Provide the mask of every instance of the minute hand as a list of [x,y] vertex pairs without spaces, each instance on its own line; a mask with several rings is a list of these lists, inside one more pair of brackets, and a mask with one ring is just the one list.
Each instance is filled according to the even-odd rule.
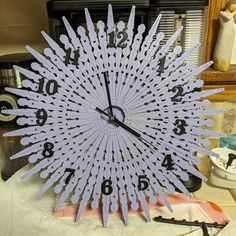
[[[101,109],[97,107],[96,106],[95,110],[102,114],[107,115],[105,116],[109,117],[110,121],[111,121],[117,124],[128,131],[145,143],[153,147],[155,151],[156,149],[157,151],[157,147],[150,142],[145,139],[137,132],[123,123],[124,122],[119,121],[116,117],[112,116]],[[166,147],[167,146],[180,152],[181,151],[177,148],[173,147],[173,145],[171,144],[166,143]]]
[[140,134],[128,126],[123,123],[124,122],[119,121],[116,117],[112,116],[101,109],[97,107],[96,106],[95,110],[100,113],[107,116],[111,122],[113,122],[117,124],[126,130],[131,133],[138,138],[138,139],[151,146],[156,150],[158,149],[151,143],[144,139],[141,135],[142,134]]
[[149,146],[149,145],[153,147],[156,151],[158,149],[151,143],[142,137],[141,134],[140,134],[128,126],[124,124],[124,123],[120,121],[115,117],[110,117],[111,120],[113,120],[113,122],[119,125],[123,128],[131,133],[139,139],[139,140],[144,142],[145,144],[145,145]]
[[141,135],[131,128],[122,122],[117,119],[116,117],[111,117],[113,118],[113,122],[119,125],[123,128],[128,131],[134,135],[139,138],[141,138]]

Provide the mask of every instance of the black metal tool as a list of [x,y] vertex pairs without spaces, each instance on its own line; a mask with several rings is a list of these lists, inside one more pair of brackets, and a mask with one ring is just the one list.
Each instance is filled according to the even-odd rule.
[[217,222],[211,223],[202,222],[196,221],[188,221],[184,219],[182,220],[176,220],[175,218],[167,219],[169,218],[164,218],[161,216],[157,216],[159,217],[154,217],[153,220],[157,222],[173,224],[179,225],[192,226],[201,227],[203,231],[204,236],[209,236],[209,234],[207,228],[209,227],[214,228],[218,228],[222,229],[228,224],[218,224]]
[[229,157],[227,162],[226,169],[230,166],[231,166],[233,161],[236,160],[236,155],[232,153],[229,153],[228,156]]
[[210,236],[208,232],[207,226],[205,222],[202,222],[202,226],[201,226],[203,233],[204,236]]

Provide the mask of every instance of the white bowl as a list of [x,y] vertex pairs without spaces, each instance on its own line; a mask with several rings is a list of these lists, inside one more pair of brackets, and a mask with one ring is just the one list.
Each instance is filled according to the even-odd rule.
[[216,148],[212,150],[212,151],[219,154],[219,158],[210,156],[212,167],[217,175],[225,179],[230,180],[236,180],[236,160],[233,161],[231,166],[229,166],[226,170],[226,166],[228,161],[228,154],[230,153],[234,153],[232,154],[236,155],[236,151],[230,149],[224,148]]

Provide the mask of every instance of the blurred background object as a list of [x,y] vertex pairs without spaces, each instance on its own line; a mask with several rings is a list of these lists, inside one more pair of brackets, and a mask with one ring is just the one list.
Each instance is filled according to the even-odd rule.
[[14,0],[0,0],[0,56],[15,53],[26,53],[25,45],[29,45],[42,52],[42,49],[47,45],[43,39],[40,32],[43,30],[48,32],[48,22],[46,4],[46,0],[33,0],[35,1],[27,0],[20,0],[22,1]]
[[20,143],[20,137],[3,137],[3,134],[12,130],[19,128],[16,122],[16,116],[3,114],[2,111],[8,109],[18,109],[17,101],[17,97],[5,91],[5,87],[20,88],[22,87],[22,80],[26,78],[12,67],[13,65],[17,65],[25,68],[29,68],[30,64],[33,60],[33,57],[28,53],[14,53],[16,54],[11,54],[0,56],[0,147],[1,153],[0,151],[1,167],[1,175],[4,180],[6,180],[27,163],[27,157],[13,160],[8,159],[11,156],[24,148]]
[[225,148],[216,148],[211,151],[215,151],[214,152],[219,154],[219,158],[211,157],[211,162],[212,168],[210,178],[210,182],[214,185],[219,187],[232,189],[236,189],[236,151],[223,147]]
[[[13,87],[17,88],[21,87],[21,82],[24,77],[16,70],[12,66],[16,64],[25,68],[29,68],[32,57],[25,49],[26,44],[31,46],[40,52],[43,52],[43,50],[47,45],[40,32],[43,30],[48,32],[48,22],[46,0],[35,1],[27,0],[0,0],[0,81],[0,111],[5,109],[16,108],[17,104],[17,97],[3,91],[5,87]],[[12,161],[8,158],[23,148],[20,143],[20,137],[10,138],[4,138],[2,135],[8,131],[17,129],[17,126],[15,117],[0,113],[0,169],[2,177],[5,180],[11,176],[20,168],[26,164],[28,158],[18,159]]]
[[213,67],[217,70],[222,71],[224,72],[229,70],[231,64],[235,64],[235,61],[236,53],[234,52],[236,48],[236,39],[235,35],[236,27],[236,0],[230,0],[226,5],[224,10],[219,12],[219,18],[220,26],[215,47],[213,59],[214,63]]
[[[47,3],[50,33],[59,44],[59,35],[66,32],[61,17],[65,16],[75,30],[78,25],[85,25],[84,8],[88,7],[94,23],[95,23],[99,20],[106,22],[107,10],[108,4],[112,4],[114,11],[114,16],[115,22],[122,20],[127,23],[132,4],[136,6],[135,26],[136,26],[142,23],[149,29],[157,17],[161,12],[162,18],[158,30],[164,32],[165,36],[164,41],[161,43],[164,44],[169,37],[182,25],[184,28],[181,35],[178,39],[175,45],[181,45],[184,51],[188,49],[193,45],[200,42],[203,46],[204,42],[204,35],[207,17],[207,12],[208,0],[193,0],[189,1],[183,0],[125,0],[108,0],[110,1],[102,0],[95,0],[91,1],[81,0],[52,0]],[[202,62],[202,53],[203,47],[202,47],[196,51],[190,58],[197,65]]]

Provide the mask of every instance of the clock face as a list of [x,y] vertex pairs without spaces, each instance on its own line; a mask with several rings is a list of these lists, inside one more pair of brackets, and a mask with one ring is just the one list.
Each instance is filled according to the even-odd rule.
[[143,24],[134,29],[135,7],[132,7],[128,22],[120,21],[114,24],[112,8],[109,4],[107,23],[100,21],[93,23],[87,9],[84,10],[88,28],[78,26],[76,33],[63,16],[63,20],[68,34],[60,36],[60,46],[43,31],[42,34],[50,46],[44,49],[44,56],[27,46],[28,51],[39,61],[31,64],[31,70],[14,66],[29,79],[23,81],[23,89],[6,88],[7,91],[20,96],[17,103],[23,108],[4,111],[4,113],[20,116],[16,122],[24,128],[9,132],[4,136],[22,136],[21,144],[26,146],[24,150],[13,155],[11,159],[27,156],[30,163],[35,165],[23,178],[27,178],[39,172],[45,183],[37,194],[41,195],[50,188],[54,188],[55,193],[60,194],[54,209],[59,209],[64,202],[68,200],[79,205],[77,216],[78,221],[87,205],[96,208],[102,205],[103,225],[107,225],[109,212],[114,212],[121,208],[125,225],[128,225],[128,207],[134,210],[143,209],[147,221],[151,221],[147,204],[148,201],[155,205],[158,196],[171,211],[165,192],[174,193],[176,188],[184,193],[189,194],[182,182],[187,180],[190,173],[204,180],[207,179],[192,166],[200,160],[192,153],[197,152],[213,156],[218,155],[206,149],[211,144],[205,136],[221,136],[204,128],[214,125],[206,116],[217,114],[219,110],[205,110],[211,104],[204,97],[222,91],[222,89],[202,91],[203,81],[196,76],[213,63],[209,62],[196,68],[192,62],[185,62],[199,45],[195,45],[183,54],[181,46],[173,46],[181,33],[182,28],[178,29],[174,35],[163,44],[164,34],[158,31],[158,26],[161,16],[158,16],[150,30],[145,34],[147,30]]

